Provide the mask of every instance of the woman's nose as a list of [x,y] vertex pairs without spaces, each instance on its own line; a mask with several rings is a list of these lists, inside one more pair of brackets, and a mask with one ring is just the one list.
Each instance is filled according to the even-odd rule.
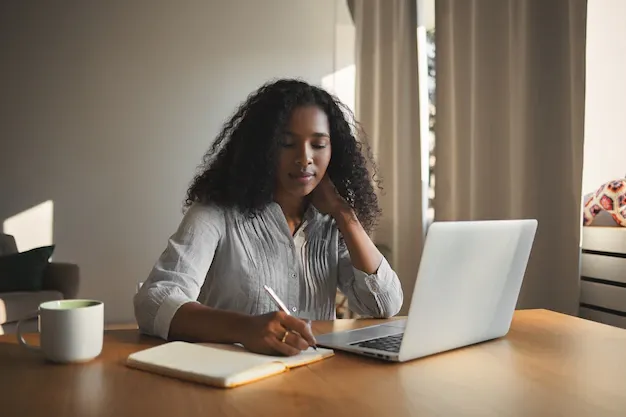
[[295,161],[296,165],[297,165],[301,167],[305,167],[311,164],[312,164],[313,160],[312,155],[312,151],[308,145],[304,145],[304,146],[299,147],[297,156]]

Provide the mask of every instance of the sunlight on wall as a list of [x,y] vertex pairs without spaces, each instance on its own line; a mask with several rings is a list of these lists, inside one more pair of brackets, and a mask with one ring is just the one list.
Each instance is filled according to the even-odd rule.
[[624,161],[624,133],[626,122],[623,116],[623,99],[626,92],[626,79],[622,76],[626,70],[626,29],[623,25],[626,15],[626,3],[622,0],[607,0],[605,1],[589,2],[587,16],[585,90],[584,141],[582,191],[583,196],[595,192],[602,184],[613,179],[626,178],[626,165]]
[[323,77],[321,81],[322,87],[334,95],[344,104],[348,107],[353,114],[355,113],[355,98],[356,78],[355,51],[356,29],[354,25],[349,11],[347,2],[344,0],[336,0],[335,9],[334,57],[333,68],[333,72]]
[[355,111],[355,65],[353,64],[332,73],[322,79],[322,87],[335,95],[354,113]]
[[53,222],[54,204],[51,199],[38,205],[28,209],[5,220],[3,224],[3,232],[14,236],[19,251],[22,252],[38,247],[49,245],[53,244]]

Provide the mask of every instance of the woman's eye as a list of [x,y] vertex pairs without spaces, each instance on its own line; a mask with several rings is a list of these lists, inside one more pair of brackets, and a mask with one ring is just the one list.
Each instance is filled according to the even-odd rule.
[[322,149],[326,148],[326,145],[320,144],[316,144],[318,145],[313,145],[314,148],[318,149]]

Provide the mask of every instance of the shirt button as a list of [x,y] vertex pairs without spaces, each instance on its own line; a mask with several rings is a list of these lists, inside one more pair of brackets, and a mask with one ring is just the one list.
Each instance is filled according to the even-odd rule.
[[292,278],[296,278],[297,274],[296,276],[296,273],[292,273],[291,276]]
[[292,311],[295,312],[297,311],[297,308],[296,307],[292,307]]

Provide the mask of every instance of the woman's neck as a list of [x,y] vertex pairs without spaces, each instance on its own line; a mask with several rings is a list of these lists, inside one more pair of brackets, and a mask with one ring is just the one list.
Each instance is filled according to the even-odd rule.
[[284,196],[276,195],[274,200],[281,208],[291,231],[293,233],[296,228],[300,225],[303,219],[306,208],[307,208],[308,202],[305,198],[294,198],[290,196]]
[[304,198],[299,199],[297,198],[281,198],[280,196],[276,196],[275,200],[279,205],[287,218],[301,219],[303,216],[306,209],[307,204]]

